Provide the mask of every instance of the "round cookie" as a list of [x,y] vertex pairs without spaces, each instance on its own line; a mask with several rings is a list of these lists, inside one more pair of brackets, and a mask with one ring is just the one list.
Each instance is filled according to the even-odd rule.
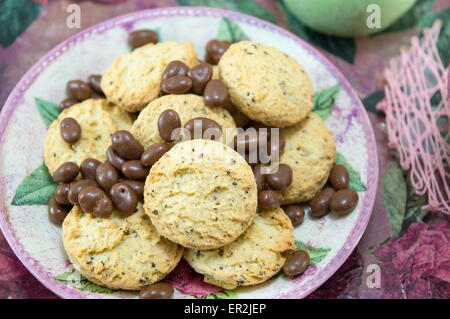
[[133,123],[135,119],[135,115],[122,110],[122,109],[116,106],[110,102],[104,99],[103,98],[101,103],[106,106],[104,108],[118,128],[118,130],[130,130]]
[[190,67],[195,66],[198,62],[194,46],[190,43],[184,42],[167,42],[155,44],[148,44],[136,49],[125,55],[117,58],[103,75],[101,82],[101,87],[108,100],[109,100],[128,112],[133,112],[140,111],[146,105],[160,95],[161,89],[161,80],[162,74],[165,68],[171,61],[178,60],[183,62]]
[[[62,164],[68,161],[74,162],[79,165],[85,159],[90,157],[102,161],[106,160],[105,152],[111,143],[111,134],[118,130],[129,130],[132,124],[132,118],[128,113],[123,111],[104,99],[89,99],[77,104],[61,112],[57,119],[51,124],[47,132],[44,144],[44,161],[51,174]],[[60,124],[63,119],[69,117],[74,118],[81,127],[81,137],[75,144],[71,145],[64,141],[61,136],[60,129]]]
[[[151,102],[145,109],[141,111],[137,119],[132,125],[131,132],[136,139],[146,148],[155,143],[162,142],[157,125],[158,119],[161,113],[168,109],[172,109],[176,111],[180,117],[182,126],[187,122],[193,118],[204,117],[211,119],[215,121],[224,128],[236,129],[234,120],[227,110],[221,107],[210,107],[206,105],[203,97],[191,94],[185,94],[183,95],[165,95]],[[222,141],[226,143],[226,134],[223,134]]]
[[[237,127],[243,127],[250,122],[250,119],[243,113],[232,103],[230,98],[228,98],[226,102],[223,106],[230,113],[233,118],[235,122]],[[219,74],[219,70],[218,65],[214,65],[212,66],[213,70],[212,79],[220,79]]]
[[144,212],[141,204],[139,204],[136,213],[124,218],[119,213],[113,212],[112,218],[100,218],[83,212],[76,205],[65,219],[62,228],[63,245],[71,262],[78,271],[92,282],[114,289],[137,290],[146,285],[154,283],[160,280],[176,267],[182,255],[183,248],[159,235]]
[[219,76],[228,88],[231,100],[239,109],[251,119],[272,127],[284,127],[293,125],[299,122],[312,110],[313,88],[310,78],[296,60],[284,53],[272,47],[248,41],[241,41],[230,46],[220,60],[219,65]]
[[295,126],[286,128],[280,130],[280,134],[285,138],[286,144],[284,152],[280,155],[280,163],[288,164],[292,168],[293,174],[293,182],[287,189],[283,191],[284,204],[308,201],[314,197],[322,188],[327,180],[332,166],[335,161],[336,152],[336,148],[333,135],[318,114],[310,113],[305,119]]
[[196,249],[214,249],[230,243],[243,233],[251,224],[256,215],[257,201],[257,191],[252,169],[238,153],[219,142],[208,140],[197,139],[176,144],[173,148],[163,155],[158,162],[154,164],[145,182],[144,195],[144,209],[151,219],[158,232],[163,236],[185,247]]
[[295,241],[292,234],[293,228],[291,221],[281,208],[277,208],[273,210],[266,210],[259,213],[255,218],[253,223],[244,234],[231,243],[218,249],[205,251],[186,249],[184,253],[184,257],[191,266],[199,273],[204,274],[204,281],[227,289],[232,289],[238,286],[247,286],[261,283],[269,279],[280,271],[283,266],[286,259],[286,252],[291,251],[296,249]]

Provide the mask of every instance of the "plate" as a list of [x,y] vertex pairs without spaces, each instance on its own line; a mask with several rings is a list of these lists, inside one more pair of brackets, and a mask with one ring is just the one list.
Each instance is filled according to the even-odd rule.
[[253,17],[225,10],[197,7],[174,7],[135,12],[105,21],[73,36],[56,47],[39,60],[23,77],[7,99],[0,116],[0,226],[16,255],[32,274],[47,287],[62,298],[136,298],[136,292],[112,291],[91,283],[74,271],[65,254],[61,239],[61,230],[48,221],[45,203],[54,188],[43,165],[43,144],[47,123],[57,116],[54,106],[65,97],[65,85],[68,80],[77,78],[86,79],[89,74],[102,74],[116,57],[129,51],[126,35],[132,30],[146,28],[157,30],[162,41],[188,41],[194,43],[199,55],[203,59],[206,44],[211,38],[243,37],[275,47],[289,54],[300,62],[312,79],[316,94],[314,111],[321,115],[333,132],[337,146],[337,161],[347,166],[351,176],[351,187],[359,191],[360,201],[355,211],[344,218],[338,218],[328,215],[321,219],[314,220],[307,216],[302,224],[296,228],[294,233],[298,247],[309,251],[312,264],[305,273],[293,280],[279,275],[264,283],[253,287],[243,287],[230,291],[218,292],[217,288],[201,283],[201,278],[182,263],[169,278],[176,288],[175,298],[193,298],[193,295],[213,298],[304,298],[329,278],[344,262],[356,246],[368,223],[375,199],[378,171],[378,165],[374,133],[367,114],[360,100],[342,74],[319,52],[310,45],[284,29]]

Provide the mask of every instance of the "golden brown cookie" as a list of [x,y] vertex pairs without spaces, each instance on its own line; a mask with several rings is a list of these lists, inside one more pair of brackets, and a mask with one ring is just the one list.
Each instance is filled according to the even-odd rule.
[[197,249],[214,249],[230,243],[243,233],[251,224],[256,214],[257,200],[257,191],[252,169],[238,153],[219,142],[208,140],[196,139],[177,144],[162,157],[151,169],[145,183],[144,198],[145,203],[144,208],[146,212],[150,217],[158,232],[165,237],[185,247]]
[[[111,134],[118,130],[129,130],[131,126],[132,122],[131,116],[104,99],[89,99],[77,104],[61,112],[57,119],[50,125],[44,143],[44,161],[51,174],[62,164],[68,161],[74,162],[80,165],[83,160],[90,157],[103,162],[106,158],[105,153],[111,142]],[[63,119],[69,117],[74,118],[81,127],[81,137],[75,144],[71,145],[64,141],[61,136],[60,129],[60,124]]]
[[286,252],[296,249],[294,237],[292,236],[293,227],[290,220],[280,207],[276,209],[263,211],[257,214],[252,225],[237,239],[231,243],[218,249],[203,251],[198,250],[186,249],[184,253],[184,257],[193,268],[198,272],[204,275],[204,281],[227,289],[232,289],[238,286],[247,286],[261,283],[269,279],[280,271],[283,266],[286,259]]
[[296,60],[284,53],[272,47],[248,41],[244,41],[232,44],[219,61],[219,76],[229,89],[231,100],[239,109],[251,119],[272,127],[284,127],[293,125],[299,122],[311,111],[314,92],[310,78]]
[[65,219],[62,228],[62,235],[64,247],[70,260],[78,271],[92,282],[114,289],[137,290],[146,285],[154,283],[160,280],[176,267],[182,255],[183,248],[159,235],[143,210],[142,205],[138,204],[137,212],[128,217],[123,217],[115,211],[111,218],[100,218],[83,212],[76,205]]
[[[227,109],[233,118],[235,122],[237,127],[243,127],[250,122],[250,119],[243,113],[232,103],[230,98],[228,98],[227,102],[222,106],[226,109]],[[214,65],[213,67],[212,65],[213,71],[212,79],[220,79],[219,74],[219,69],[218,65]]]
[[[131,132],[136,139],[140,141],[144,148],[148,148],[151,144],[161,142],[162,140],[159,134],[157,123],[159,117],[162,112],[168,109],[172,109],[176,111],[180,117],[182,126],[187,122],[193,118],[204,117],[214,120],[224,128],[236,129],[236,126],[232,117],[226,109],[219,107],[210,107],[206,105],[203,97],[191,94],[185,94],[183,95],[166,95],[159,98],[150,103],[139,115],[137,120],[132,125]],[[224,142],[226,141],[224,133],[222,140]]]
[[292,168],[293,174],[293,182],[283,193],[285,204],[290,203],[309,201],[322,189],[328,178],[332,166],[335,161],[336,148],[333,135],[318,114],[310,113],[305,119],[295,126],[286,128],[280,130],[280,134],[285,138],[286,142],[285,150],[280,157],[280,163],[288,164]]
[[148,44],[136,49],[129,53],[116,59],[106,72],[102,75],[101,87],[107,98],[109,100],[128,112],[134,112],[142,110],[148,103],[158,97],[161,91],[161,80],[162,74],[165,68],[171,61],[178,60],[183,62],[190,67],[195,66],[198,62],[194,46],[190,43],[184,42],[173,42],[169,41],[156,44]]

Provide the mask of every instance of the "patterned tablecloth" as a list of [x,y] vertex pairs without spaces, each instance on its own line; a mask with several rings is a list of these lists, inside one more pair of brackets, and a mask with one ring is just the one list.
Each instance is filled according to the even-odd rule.
[[[60,42],[80,30],[65,28],[67,15],[66,10],[69,3],[80,4],[82,29],[114,16],[139,10],[159,7],[181,5],[199,5],[226,8],[257,16],[287,28],[318,47],[346,76],[363,100],[375,130],[379,155],[380,175],[375,207],[368,227],[357,248],[333,277],[312,294],[308,298],[450,298],[450,218],[442,214],[425,212],[421,208],[424,198],[415,194],[387,145],[387,136],[382,114],[377,113],[375,106],[383,96],[383,70],[391,58],[398,55],[402,47],[408,47],[411,37],[420,33],[422,27],[439,18],[444,22],[438,45],[445,65],[450,63],[450,0],[421,0],[397,22],[387,30],[375,36],[352,39],[344,39],[322,35],[307,28],[287,10],[282,0],[98,0],[94,1],[36,0],[1,0],[0,8],[0,108],[19,79],[39,58]],[[0,232],[0,298],[58,298],[41,284],[20,263]],[[379,265],[381,270],[381,288],[369,288],[367,284],[368,266],[374,264]]]

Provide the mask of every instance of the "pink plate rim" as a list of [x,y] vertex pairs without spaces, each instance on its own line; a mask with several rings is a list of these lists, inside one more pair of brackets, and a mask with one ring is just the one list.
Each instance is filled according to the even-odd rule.
[[[349,256],[358,243],[370,219],[375,200],[378,178],[378,158],[375,137],[372,126],[367,113],[360,100],[349,83],[338,69],[316,49],[306,42],[290,32],[280,27],[260,19],[243,14],[226,10],[202,7],[165,7],[134,12],[109,19],[93,26],[72,36],[51,50],[44,56],[22,77],[9,96],[0,114],[0,143],[3,143],[4,135],[10,118],[27,90],[34,82],[44,69],[70,47],[94,34],[102,33],[109,29],[152,17],[199,16],[224,17],[274,32],[293,41],[304,48],[317,58],[336,78],[341,85],[343,90],[350,96],[352,105],[359,109],[356,118],[363,128],[368,147],[368,174],[367,183],[370,187],[365,196],[361,206],[362,211],[347,238],[344,246],[340,248],[332,259],[314,275],[314,281],[298,281],[295,288],[290,291],[281,294],[279,298],[304,298],[316,289],[336,272]],[[0,227],[4,234],[7,241],[19,259],[32,274],[46,287],[62,298],[93,298],[95,294],[84,292],[64,285],[53,279],[51,275],[38,261],[31,257],[19,241],[9,223],[7,215],[5,185],[0,183]]]

